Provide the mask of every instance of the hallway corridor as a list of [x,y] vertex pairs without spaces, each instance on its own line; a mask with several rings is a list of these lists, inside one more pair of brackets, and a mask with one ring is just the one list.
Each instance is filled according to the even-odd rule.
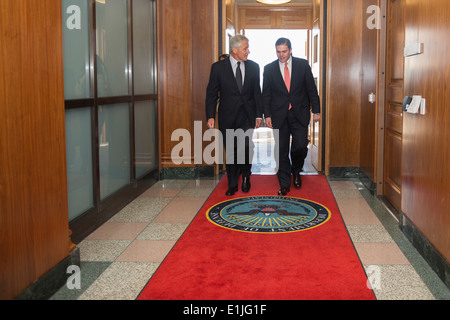
[[[155,271],[183,233],[221,179],[217,177],[191,180],[164,180],[157,183],[79,244],[81,260],[81,290],[70,290],[65,286],[50,299],[57,300],[135,300]],[[367,190],[358,179],[343,179],[327,177],[349,233],[362,263],[367,270],[375,265],[381,276],[379,288],[374,290],[377,300],[450,300],[450,293],[448,289],[417,252],[398,228],[398,222],[382,203]],[[305,166],[305,174],[314,174],[314,170],[309,162]]]

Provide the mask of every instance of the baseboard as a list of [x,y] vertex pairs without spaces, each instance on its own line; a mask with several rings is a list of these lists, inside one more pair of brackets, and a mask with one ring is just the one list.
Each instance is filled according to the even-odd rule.
[[359,178],[360,167],[329,167],[329,175],[328,173],[329,178],[336,179],[344,179]]
[[71,254],[32,284],[13,300],[47,300],[57,292],[61,288],[66,284],[68,279],[71,274],[67,273],[68,267],[74,265],[80,267],[80,253],[78,248],[75,248],[71,253]]
[[160,180],[169,179],[179,179],[184,180],[188,179],[207,178],[211,178],[215,175],[213,166],[198,166],[194,167],[165,167],[160,170]]
[[403,212],[399,212],[400,217],[399,222],[400,229],[428,264],[438,276],[445,284],[450,289],[450,264],[433,246],[420,232],[413,224]]

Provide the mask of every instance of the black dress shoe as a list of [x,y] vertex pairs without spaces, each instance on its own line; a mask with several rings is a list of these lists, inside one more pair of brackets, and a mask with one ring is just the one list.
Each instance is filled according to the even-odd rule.
[[290,193],[290,188],[281,187],[281,188],[278,192],[278,196],[286,196],[289,191]]
[[293,181],[295,188],[300,189],[302,185],[302,182],[300,173],[295,173],[294,176],[294,181]]
[[235,193],[236,192],[238,191],[238,187],[229,187],[227,191],[226,190],[226,195],[229,196],[233,196]]
[[243,180],[242,186],[242,190],[244,193],[248,193],[250,190],[251,186],[250,182],[250,178],[248,177],[244,177]]

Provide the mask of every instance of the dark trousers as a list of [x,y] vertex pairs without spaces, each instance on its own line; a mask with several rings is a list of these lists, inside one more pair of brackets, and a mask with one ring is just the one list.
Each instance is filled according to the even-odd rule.
[[[289,188],[291,183],[291,173],[298,173],[302,171],[308,151],[308,146],[309,142],[308,137],[308,127],[303,126],[296,118],[292,110],[288,112],[288,116],[286,120],[279,129],[279,138],[278,145],[274,146],[279,150],[278,170],[277,174],[280,186],[281,187]],[[291,141],[291,135],[292,137],[292,144]]]
[[[235,126],[235,128],[231,129],[231,135],[224,130],[221,130],[223,136],[223,140],[226,152],[226,167],[228,182],[228,187],[237,187],[239,178],[241,174],[243,178],[251,176],[251,171],[254,148],[254,144],[252,140],[253,130],[250,126],[248,121],[244,120],[243,122]],[[234,146],[231,148],[227,147],[227,142],[232,142],[228,139],[234,139]]]

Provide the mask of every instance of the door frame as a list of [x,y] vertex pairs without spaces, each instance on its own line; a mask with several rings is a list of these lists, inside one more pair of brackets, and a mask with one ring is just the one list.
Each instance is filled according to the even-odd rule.
[[[311,163],[318,172],[325,172],[326,168],[325,162],[326,142],[326,116],[327,76],[326,71],[327,73],[327,0],[321,0],[320,3],[318,23],[314,22],[311,30],[310,51],[312,55],[310,58],[314,76],[317,74],[319,80],[317,84],[321,105],[321,119],[318,124],[318,144],[316,147],[311,140]],[[318,40],[318,51],[315,53],[314,41],[316,29],[317,30]],[[310,127],[311,135],[316,125],[311,119]],[[314,62],[314,54],[317,54],[318,60],[316,64]]]
[[377,121],[376,125],[377,129],[376,162],[376,194],[380,196],[384,195],[384,172],[385,150],[385,119],[386,97],[386,65],[388,52],[387,49],[388,38],[387,33],[388,24],[387,19],[387,0],[379,0],[380,9],[381,23],[378,38],[378,73],[377,96]]

